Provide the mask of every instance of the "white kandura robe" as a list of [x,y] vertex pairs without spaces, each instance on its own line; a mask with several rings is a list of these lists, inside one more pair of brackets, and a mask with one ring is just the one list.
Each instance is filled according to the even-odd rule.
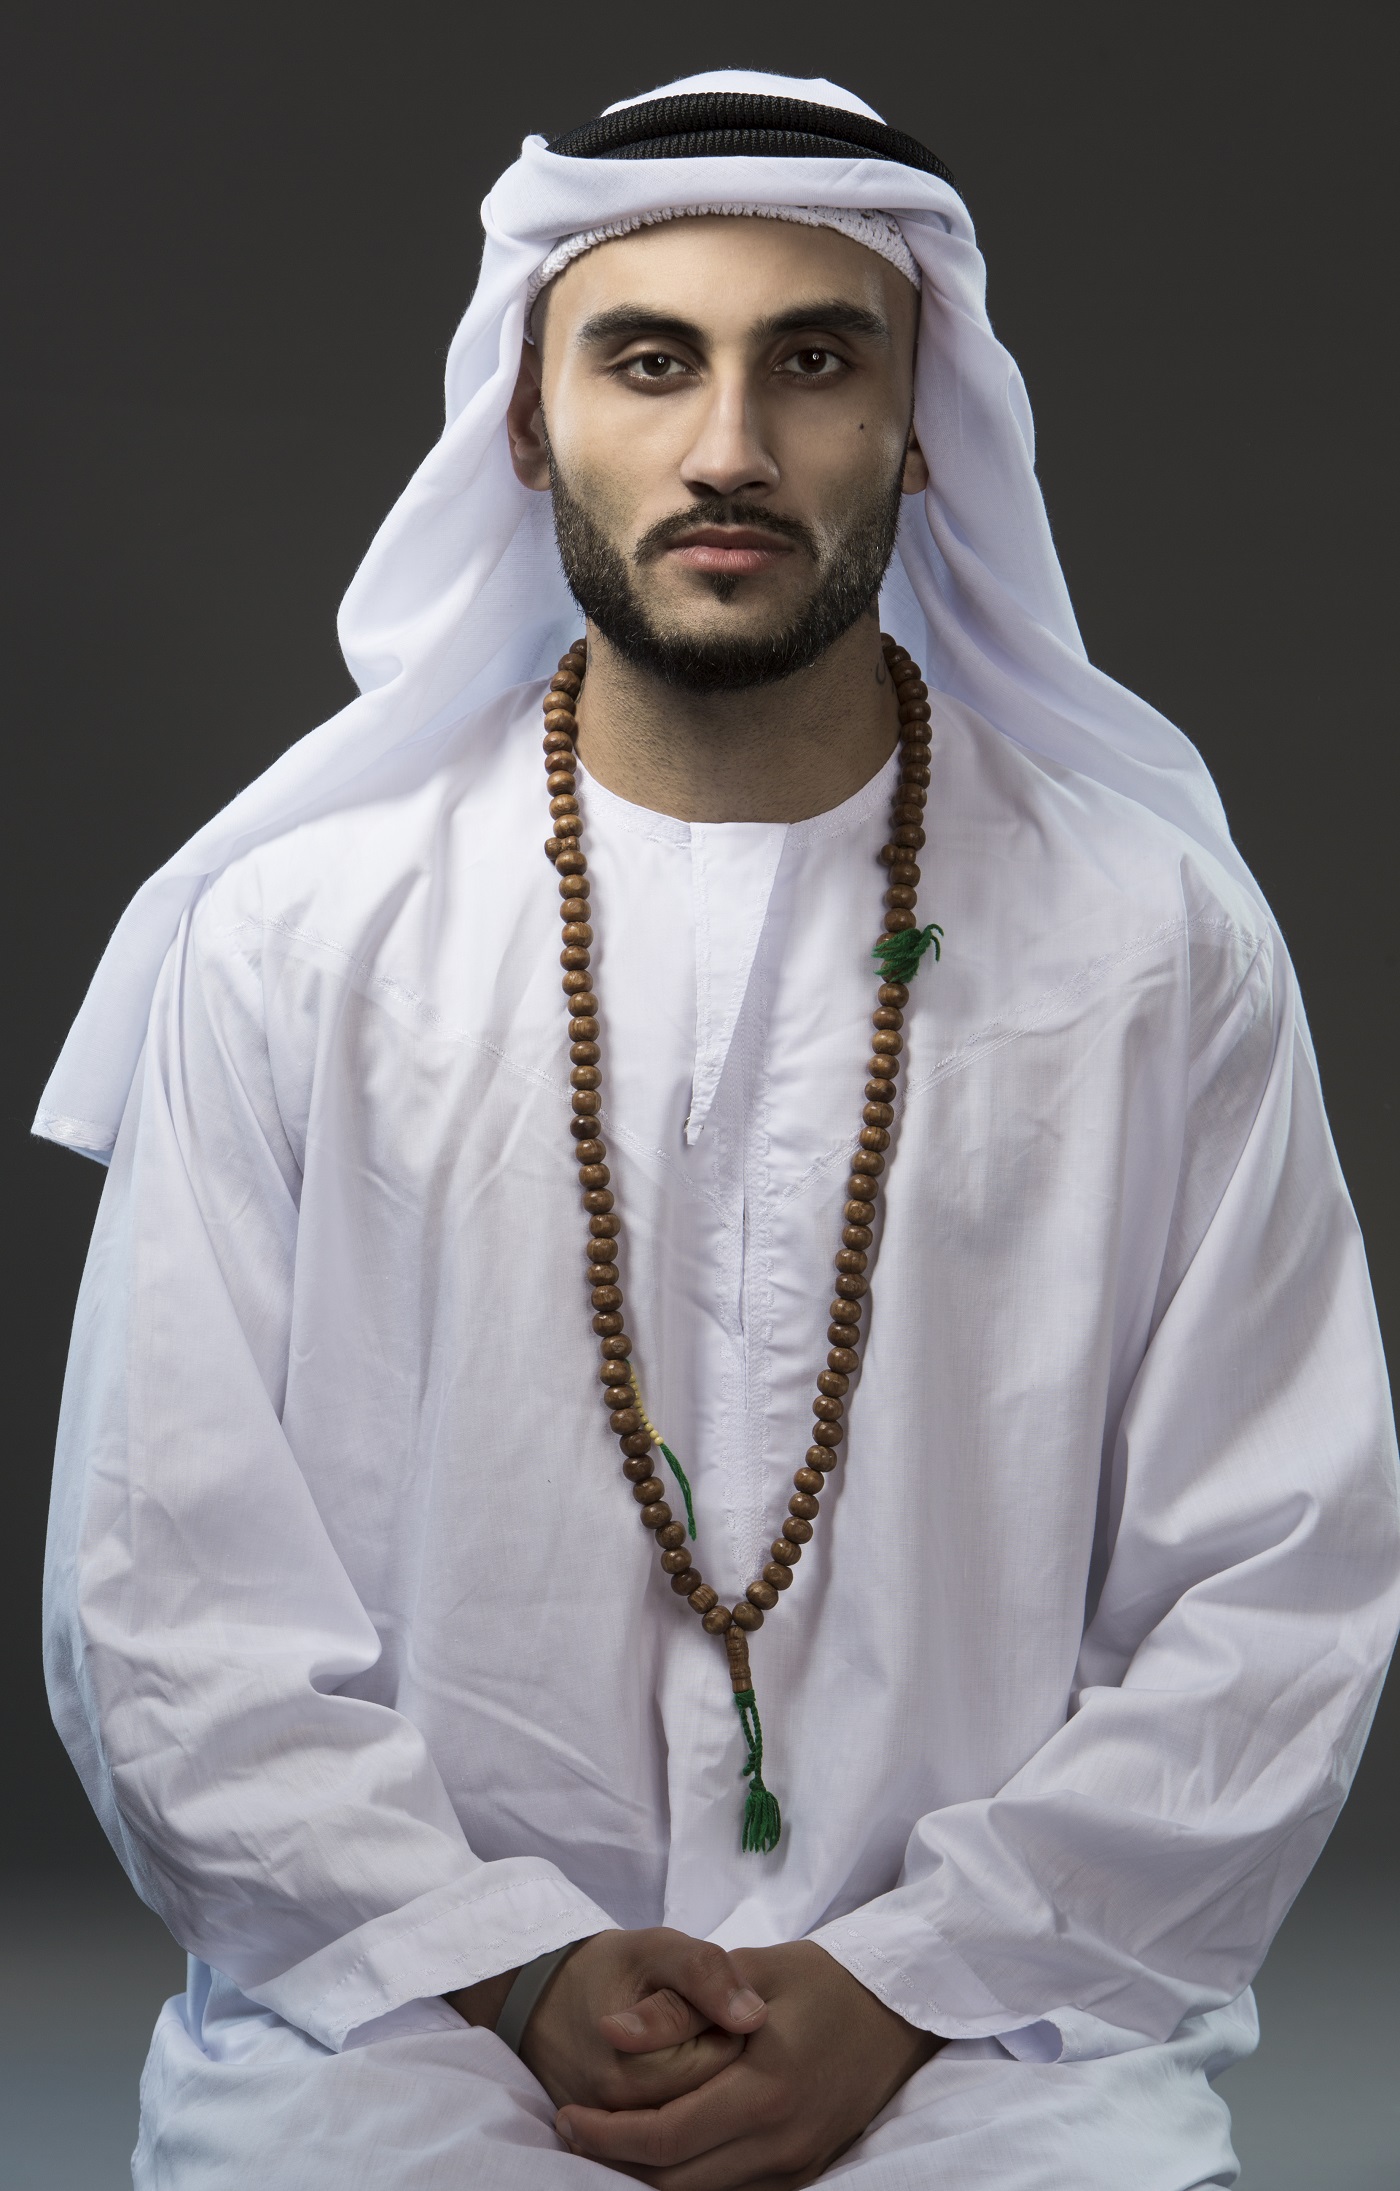
[[[562,2151],[540,2088],[492,2035],[464,2028],[436,1996],[603,1926],[665,1923],[736,1946],[813,1935],[901,2015],[954,2038],[834,2171],[857,2191],[931,2185],[1162,2191],[1235,2180],[1225,2110],[1204,2081],[1253,2043],[1249,1978],[1325,1836],[1355,1764],[1395,1625],[1400,1557],[1392,1424],[1363,1254],[1327,1132],[1291,974],[1253,900],[1197,846],[1120,795],[1028,757],[960,705],[938,700],[921,914],[947,931],[911,993],[899,1127],[881,1202],[865,1360],[814,1543],[752,1647],[770,1779],[787,1821],[776,1856],[739,1852],[742,1747],[723,1648],[670,1593],[629,1495],[599,1396],[572,1139],[536,687],[507,695],[451,762],[381,800],[262,844],[204,889],[167,962],[89,1259],[64,1410],[49,1576],[48,1657],[58,1721],[132,1878],[192,1954],[190,1992],[163,2012],[145,2082],[137,2185],[168,2191],[553,2191],[618,2180]],[[730,1598],[759,1570],[803,1453],[866,1058],[890,769],[836,811],[797,825],[686,825],[584,786],[627,1311],[650,1412],[691,1473],[704,1574]]]

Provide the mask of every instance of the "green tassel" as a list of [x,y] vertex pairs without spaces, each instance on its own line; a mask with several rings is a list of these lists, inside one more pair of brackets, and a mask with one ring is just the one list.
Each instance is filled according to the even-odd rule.
[[906,930],[885,937],[872,948],[871,956],[881,962],[883,978],[887,981],[907,984],[914,976],[926,951],[931,948],[936,962],[941,958],[941,942],[944,932],[938,923],[930,923],[921,930]]
[[693,1541],[696,1536],[696,1528],[691,1488],[685,1473],[675,1455],[664,1442],[658,1440],[659,1448],[674,1474],[684,1501],[689,1536]]
[[746,1853],[770,1853],[777,1847],[782,1831],[781,1813],[777,1799],[765,1786],[762,1777],[763,1736],[754,1692],[751,1688],[735,1693],[734,1700],[740,1715],[747,1751],[747,1760],[740,1774],[749,1781],[744,1810],[741,1847]]

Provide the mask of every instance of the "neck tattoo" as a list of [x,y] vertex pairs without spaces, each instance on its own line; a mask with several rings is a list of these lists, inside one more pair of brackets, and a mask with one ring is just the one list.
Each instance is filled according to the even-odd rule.
[[[725,1607],[694,1565],[686,1541],[696,1536],[690,1488],[680,1464],[645,1412],[625,1321],[617,1261],[621,1231],[600,1125],[602,1083],[599,1008],[590,967],[590,892],[578,799],[575,710],[586,669],[586,642],[580,640],[561,661],[544,700],[544,748],[553,832],[544,849],[560,875],[563,985],[569,1012],[573,1137],[588,1222],[587,1259],[603,1398],[644,1527],[654,1533],[670,1587],[727,1649],[731,1683],[747,1750],[740,1776],[748,1781],[741,1837],[743,1850],[766,1853],[776,1848],[783,1827],[777,1800],[762,1782],[763,1742],[750,1669],[748,1640],[790,1585],[844,1439],[844,1399],[860,1363],[861,1322],[879,1183],[891,1141],[907,988],[928,948],[939,958],[942,931],[936,923],[919,930],[915,912],[931,736],[928,691],[908,653],[883,636],[883,664],[893,681],[899,710],[900,768],[892,805],[890,834],[878,858],[889,871],[883,931],[871,950],[881,969],[859,1142],[851,1161],[827,1337],[830,1351],[816,1381],[812,1438],[769,1561],[735,1606]],[[687,1521],[674,1520],[651,1456],[658,1450],[675,1476]]]

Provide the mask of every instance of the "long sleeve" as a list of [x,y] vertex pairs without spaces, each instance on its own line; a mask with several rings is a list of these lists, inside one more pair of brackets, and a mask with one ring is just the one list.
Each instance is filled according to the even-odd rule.
[[282,1428],[281,1409],[295,1318],[300,1170],[274,1099],[257,977],[235,954],[202,951],[198,908],[165,965],[140,1074],[114,1156],[81,1294],[61,1426],[46,1583],[46,1661],[55,1716],[105,1828],[138,1890],[190,1952],[231,1976],[249,1995],[331,2047],[387,2012],[517,1964],[613,1922],[549,1862],[530,1855],[483,1863],[471,1851],[422,1733],[402,1713],[349,1691],[381,1655],[382,1639],[353,1589]]
[[929,1813],[911,1833],[899,1885],[812,1935],[903,2016],[953,2037],[1005,2034],[1042,2021],[1056,2027],[1062,2055],[1110,2051],[1132,2032],[1163,2038],[1188,2014],[1228,2002],[1248,1984],[1337,1815],[1358,1759],[1395,1631],[1400,1573],[1393,1426],[1362,1246],[1328,1135],[1313,1061],[1287,961],[1263,951],[1193,1059],[1180,1179],[1151,1335],[1118,1422],[1109,1426],[1089,1615],[1068,1720],[995,1795]]

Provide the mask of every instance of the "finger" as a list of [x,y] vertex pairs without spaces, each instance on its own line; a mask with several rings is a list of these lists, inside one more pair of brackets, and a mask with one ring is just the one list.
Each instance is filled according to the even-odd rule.
[[745,1979],[732,1958],[719,1946],[678,1934],[657,1947],[646,1976],[657,1992],[674,1989],[708,2021],[725,2030],[745,2035],[761,2027],[768,2011],[762,1998]]
[[759,2095],[758,2081],[740,2060],[719,2073],[699,2089],[660,2106],[612,2111],[571,2103],[560,2109],[554,2124],[559,2135],[579,2154],[613,2164],[632,2163],[652,2170],[671,2169],[756,2128],[753,2118]]
[[622,2052],[643,2053],[679,2045],[714,2027],[711,2019],[671,1986],[662,1987],[624,2010],[607,2013],[600,2020],[600,2030],[607,2041]]
[[598,2078],[589,2099],[607,2110],[646,2107],[655,2108],[703,2086],[741,2054],[746,2042],[737,2036],[710,2029],[699,2037],[678,2047],[641,2055],[613,2054],[607,2069]]

